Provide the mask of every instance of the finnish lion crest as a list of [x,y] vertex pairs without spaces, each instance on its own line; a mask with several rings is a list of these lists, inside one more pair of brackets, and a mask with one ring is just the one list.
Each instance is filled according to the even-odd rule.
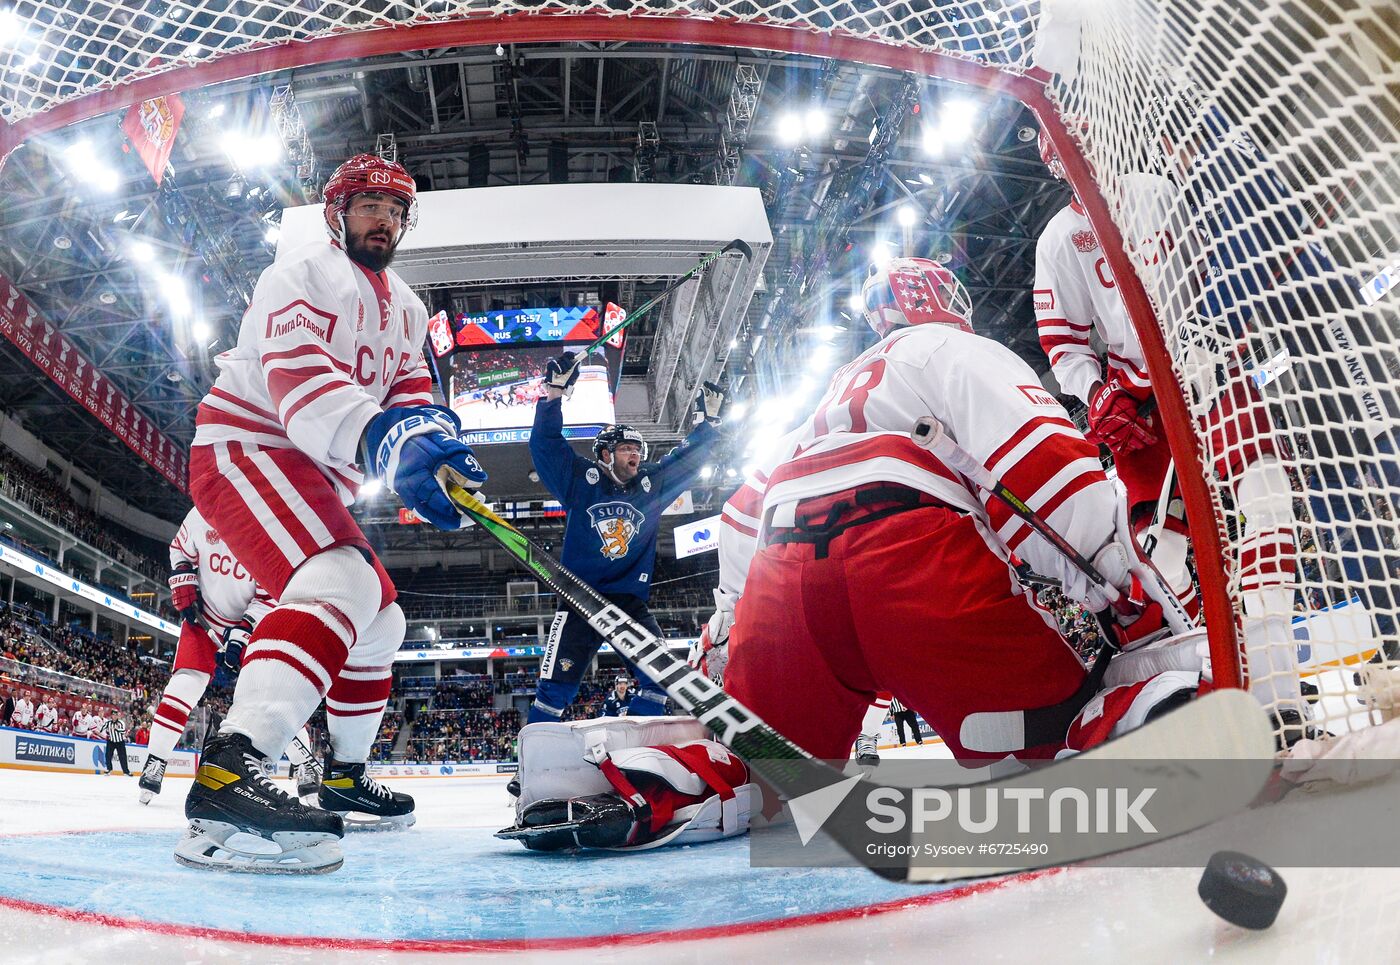
[[630,551],[633,541],[639,534],[646,516],[629,502],[615,501],[595,505],[587,508],[590,524],[600,536],[601,542],[600,552],[608,559],[621,559],[626,557]]

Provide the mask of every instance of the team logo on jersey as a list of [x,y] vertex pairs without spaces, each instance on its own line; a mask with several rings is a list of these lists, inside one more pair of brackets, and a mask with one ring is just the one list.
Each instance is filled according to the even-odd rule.
[[1087,229],[1082,229],[1072,233],[1071,240],[1077,250],[1082,253],[1086,253],[1098,250],[1099,244],[1096,237],[1092,231]]
[[640,486],[645,493],[650,493],[652,487],[650,479],[648,476],[643,476],[640,482]]
[[303,299],[299,299],[286,306],[273,312],[268,315],[265,338],[269,339],[284,336],[297,329],[305,329],[324,341],[329,342],[337,316],[322,311],[313,307]]
[[211,545],[217,544],[221,541],[218,533],[214,528],[209,528],[206,532],[206,542]]
[[1018,389],[1033,405],[1049,407],[1058,407],[1057,399],[1041,386],[1037,385],[1017,385]]
[[589,485],[597,485],[601,479],[599,471],[595,468],[590,467],[586,472],[585,477]]
[[1033,291],[1033,306],[1035,311],[1039,312],[1050,311],[1054,310],[1055,305],[1054,294],[1053,290],[1047,289],[1037,289]]
[[638,535],[645,520],[645,515],[630,503],[618,501],[594,505],[588,508],[590,523],[601,538],[600,552],[608,559],[623,559],[629,554],[634,538]]

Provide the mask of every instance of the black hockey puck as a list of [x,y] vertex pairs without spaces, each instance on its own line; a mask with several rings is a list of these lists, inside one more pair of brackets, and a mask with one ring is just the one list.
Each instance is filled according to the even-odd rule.
[[1261,861],[1239,852],[1221,851],[1212,855],[1199,882],[1198,893],[1201,899],[1215,914],[1237,926],[1257,930],[1266,929],[1274,923],[1287,894],[1286,884],[1276,871]]

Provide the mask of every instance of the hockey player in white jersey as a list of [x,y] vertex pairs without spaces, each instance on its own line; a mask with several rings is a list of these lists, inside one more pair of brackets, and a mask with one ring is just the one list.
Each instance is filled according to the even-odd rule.
[[[1126,508],[1102,469],[1095,451],[1026,364],[1003,346],[971,333],[971,303],[951,270],[925,259],[897,259],[869,279],[864,290],[867,318],[882,340],[836,373],[816,412],[791,432],[727,504],[722,514],[720,606],[702,635],[700,665],[729,692],[810,753],[844,759],[876,694],[887,690],[924,717],[960,761],[975,764],[1014,755],[1028,760],[1088,748],[1196,694],[1200,673],[1166,673],[1094,696],[1083,664],[1048,613],[1035,606],[1009,564],[1013,552],[1039,573],[1060,580],[1067,595],[1098,612],[1107,606],[1110,592],[1090,580],[997,499],[979,490],[910,438],[917,420],[932,414],[961,446],[1018,494],[1124,594],[1133,588],[1129,567],[1138,552],[1121,521]],[[1113,625],[1121,647],[1136,645],[1161,627],[1160,607],[1139,605]]]
[[[1096,235],[1078,199],[1073,199],[1050,220],[1037,243],[1034,303],[1041,345],[1063,390],[1086,403],[1091,434],[1112,451],[1116,471],[1126,490],[1135,533],[1145,529],[1172,471],[1172,457],[1158,419],[1151,414],[1153,395],[1143,350]],[[1251,382],[1232,357],[1203,332],[1220,328],[1190,313],[1178,322],[1188,386],[1202,415],[1197,429],[1209,435],[1215,459],[1208,468],[1221,480],[1229,480],[1245,526],[1239,542],[1239,569],[1253,692],[1265,703],[1282,702],[1284,724],[1298,723],[1306,709],[1296,688],[1297,670],[1290,660],[1295,567],[1292,489],[1272,439],[1266,409]],[[1172,183],[1157,175],[1137,171],[1123,178],[1123,189],[1132,199],[1123,216],[1131,225],[1124,231],[1134,265],[1145,284],[1160,291],[1198,288],[1199,284],[1167,281],[1167,271],[1181,271],[1171,253],[1194,229],[1173,223],[1168,212]],[[1152,560],[1190,612],[1199,610],[1187,563],[1187,531],[1181,510],[1166,513],[1151,549]],[[1055,177],[1065,179],[1063,166],[1043,131],[1039,142],[1042,159]],[[1089,343],[1093,333],[1105,344],[1105,357],[1101,360]],[[1208,311],[1209,298],[1192,307]]]
[[[259,623],[245,652],[232,707],[206,754],[185,807],[193,835],[177,849],[177,860],[198,865],[307,873],[331,871],[343,862],[337,840],[345,831],[340,815],[299,805],[261,776],[264,760],[280,752],[324,697],[331,748],[321,793],[322,806],[400,818],[412,812],[412,799],[384,788],[366,774],[365,762],[390,691],[392,657],[402,638],[404,621],[391,580],[347,508],[368,471],[376,475],[422,518],[444,530],[464,525],[439,481],[444,475],[473,490],[486,480],[451,411],[434,403],[423,351],[429,317],[422,302],[387,265],[416,216],[415,181],[401,165],[372,155],[357,155],[340,166],[325,185],[324,221],[331,237],[284,253],[259,279],[235,348],[217,357],[220,376],[200,405],[190,461],[191,494],[201,513],[278,605]],[[280,857],[230,851],[227,840],[239,829],[265,838],[283,849]]]
[[31,729],[35,719],[35,706],[30,698],[34,695],[28,691],[20,691],[15,701],[10,720],[12,726],[23,729]]
[[56,707],[48,702],[47,699],[41,697],[35,712],[35,729],[42,732],[57,733],[58,729],[58,712]]
[[[161,790],[168,759],[219,665],[235,677],[241,668],[241,657],[254,627],[274,603],[195,508],[190,510],[170,545],[172,603],[182,620],[171,676],[152,716],[148,749],[139,783],[139,803],[148,804]],[[320,783],[320,770],[312,755],[310,737],[304,727],[287,748],[300,797],[316,793]]]

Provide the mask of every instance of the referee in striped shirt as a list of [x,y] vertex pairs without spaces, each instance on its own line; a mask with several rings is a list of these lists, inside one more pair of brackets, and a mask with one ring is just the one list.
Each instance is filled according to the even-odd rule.
[[922,746],[920,726],[916,712],[909,709],[896,698],[891,697],[890,712],[896,727],[900,746],[905,746],[904,726],[909,724],[915,743]]
[[119,711],[114,709],[103,727],[103,733],[106,740],[106,773],[110,775],[113,771],[113,761],[114,751],[119,758],[124,774],[129,777],[133,776],[129,768],[126,742],[127,734],[127,725],[121,718]]

